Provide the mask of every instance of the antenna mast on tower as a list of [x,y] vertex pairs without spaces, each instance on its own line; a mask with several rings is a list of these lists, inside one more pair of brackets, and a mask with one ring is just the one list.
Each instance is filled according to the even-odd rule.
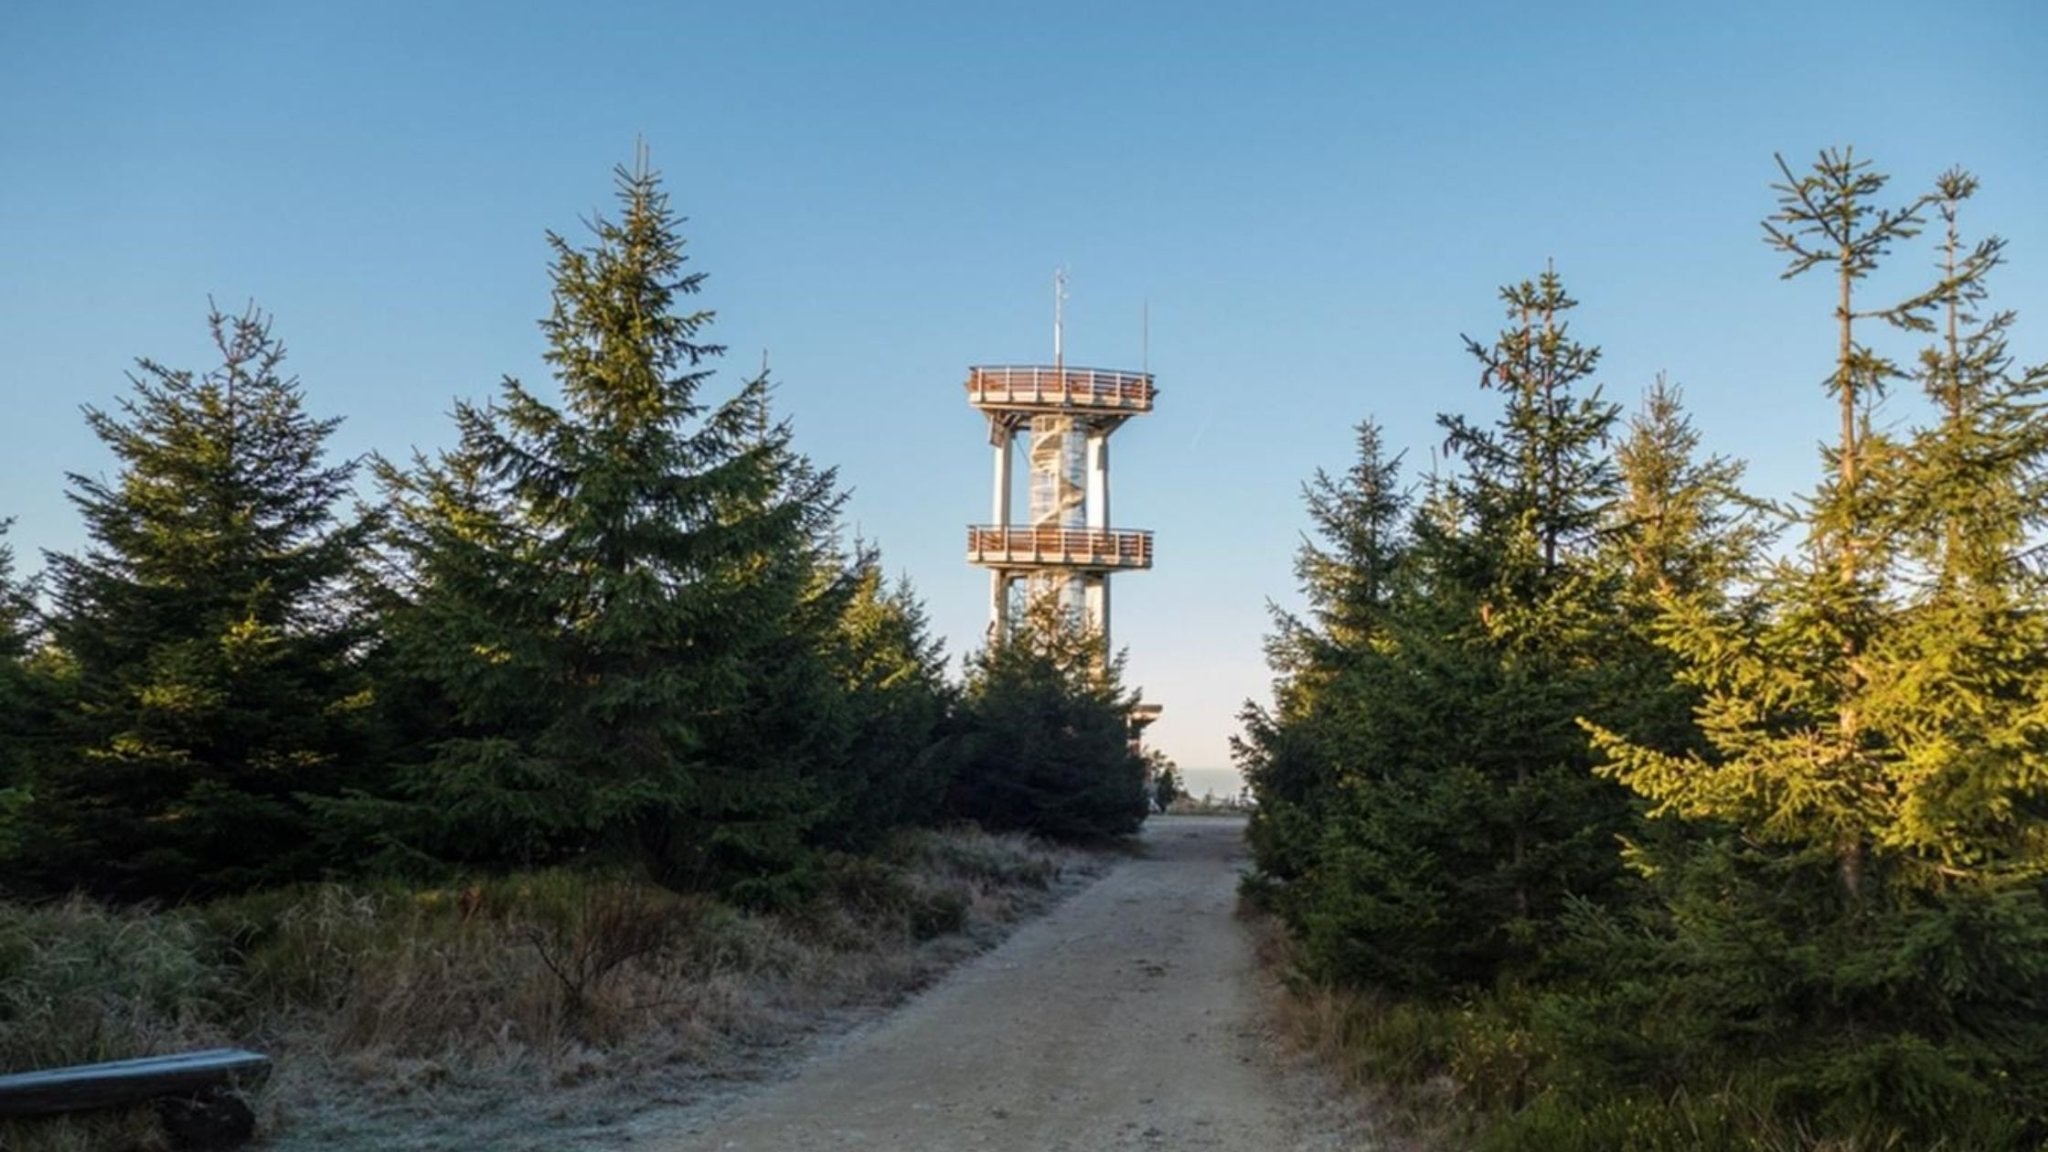
[[1067,273],[1063,265],[1055,269],[1053,297],[1054,295],[1054,316],[1053,339],[1054,361],[1056,371],[1063,366],[1063,309],[1066,296]]

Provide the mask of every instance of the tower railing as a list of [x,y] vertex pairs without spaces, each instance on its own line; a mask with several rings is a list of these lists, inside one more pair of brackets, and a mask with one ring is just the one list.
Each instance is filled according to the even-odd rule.
[[990,566],[1055,566],[1104,569],[1144,569],[1152,566],[1153,550],[1151,531],[1074,529],[1051,527],[1007,527],[979,525],[968,528],[968,560],[973,563]]
[[1150,412],[1157,391],[1150,374],[1074,367],[1034,366],[983,366],[970,368],[966,386],[971,404],[983,407],[1073,408],[1102,409],[1130,412]]

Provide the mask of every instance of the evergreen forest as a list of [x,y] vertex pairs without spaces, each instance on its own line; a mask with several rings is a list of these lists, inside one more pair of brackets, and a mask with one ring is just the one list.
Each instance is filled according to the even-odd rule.
[[2048,367],[2023,367],[2007,349],[2016,319],[1995,294],[2005,246],[1969,212],[1978,181],[1960,169],[1906,190],[1844,148],[1779,164],[1761,239],[1782,258],[1786,307],[1808,307],[1831,362],[1784,365],[1786,381],[1811,380],[1833,401],[1808,491],[1782,504],[1745,491],[1742,462],[1706,452],[1677,382],[1640,380],[1641,402],[1625,408],[1599,383],[1600,349],[1576,324],[1579,304],[1554,268],[1500,291],[1506,320],[1497,335],[1465,339],[1485,416],[1441,415],[1439,444],[1391,446],[1368,418],[1346,470],[1316,472],[1304,488],[1312,530],[1297,559],[1302,611],[1277,610],[1266,653],[1275,676],[1271,705],[1247,704],[1236,752],[1257,798],[1249,894],[1286,923],[1301,984],[1328,1005],[1322,1039],[1425,1116],[1448,1098],[1477,1147],[1508,1149],[2025,1149],[2048,1142],[2048,578],[2039,549],[2048,508]]

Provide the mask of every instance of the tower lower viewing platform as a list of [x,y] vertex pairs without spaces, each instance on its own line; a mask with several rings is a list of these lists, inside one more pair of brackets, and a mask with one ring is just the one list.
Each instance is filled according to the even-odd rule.
[[968,562],[991,568],[1024,570],[1062,567],[1085,572],[1106,572],[1114,570],[1143,570],[1152,567],[1152,532],[1144,531],[1101,530],[1040,527],[971,526],[968,531]]

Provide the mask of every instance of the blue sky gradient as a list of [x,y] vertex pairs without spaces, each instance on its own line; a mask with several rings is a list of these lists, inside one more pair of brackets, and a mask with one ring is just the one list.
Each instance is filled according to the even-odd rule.
[[[1265,692],[1266,599],[1290,603],[1304,477],[1347,464],[1351,423],[1369,414],[1426,466],[1439,410],[1489,411],[1459,340],[1500,326],[1495,288],[1555,264],[1583,305],[1574,332],[1607,351],[1600,380],[1626,402],[1662,370],[1681,383],[1712,449],[1749,460],[1754,489],[1781,498],[1807,485],[1828,417],[1829,297],[1819,281],[1782,283],[1756,223],[1772,209],[1773,151],[1802,162],[1824,145],[1854,144],[1909,194],[1955,163],[1984,178],[1965,225],[2012,241],[1995,300],[2022,313],[2014,350],[2030,363],[2048,356],[2048,6],[2028,2],[1732,4],[876,4],[856,17],[837,4],[76,4],[29,0],[0,21],[0,501],[26,568],[84,541],[61,477],[111,468],[78,408],[116,402],[135,356],[204,369],[206,299],[270,309],[315,412],[346,417],[336,449],[396,455],[449,442],[451,401],[488,396],[504,374],[545,384],[536,320],[547,310],[545,230],[581,238],[580,218],[610,209],[610,171],[644,137],[680,211],[734,383],[767,353],[801,446],[854,490],[849,520],[919,586],[956,656],[980,641],[987,581],[962,561],[962,528],[989,506],[986,438],[960,387],[967,364],[1048,359],[1052,270],[1069,268],[1068,362],[1135,368],[1146,302],[1160,407],[1116,436],[1114,519],[1158,531],[1158,569],[1117,580],[1115,626],[1135,680],[1168,709],[1152,735],[1186,767],[1223,767],[1239,704]],[[1932,253],[1900,252],[1901,285]],[[1900,396],[1886,418],[1911,420],[1917,405]]]

